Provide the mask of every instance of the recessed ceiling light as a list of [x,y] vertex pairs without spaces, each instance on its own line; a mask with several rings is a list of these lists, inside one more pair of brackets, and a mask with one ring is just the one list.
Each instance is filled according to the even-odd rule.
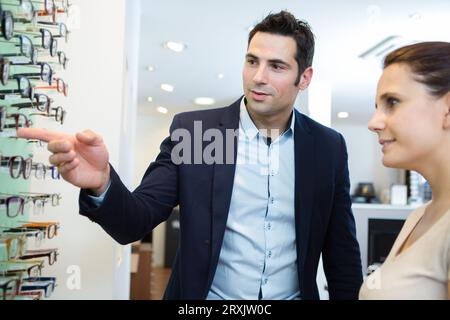
[[169,84],[162,84],[161,87],[161,89],[167,92],[173,92],[174,90],[174,86],[173,86]]
[[222,73],[220,73],[217,75],[218,79],[222,79],[226,76]]
[[350,117],[348,116],[350,116],[348,112],[339,112],[338,114],[338,118],[345,119]]
[[147,100],[149,102],[153,102],[153,98],[152,97],[148,97]]
[[213,105],[215,104],[215,100],[211,98],[207,97],[199,97],[194,100],[195,104],[203,106],[208,106]]
[[168,109],[161,106],[159,107],[157,107],[157,111],[163,114],[167,114],[168,113]]
[[147,68],[147,69],[149,72],[153,72],[155,69],[155,67],[151,65],[150,64]]
[[165,43],[164,42],[164,47],[178,53],[182,52],[186,49],[186,45],[182,43],[170,41]]

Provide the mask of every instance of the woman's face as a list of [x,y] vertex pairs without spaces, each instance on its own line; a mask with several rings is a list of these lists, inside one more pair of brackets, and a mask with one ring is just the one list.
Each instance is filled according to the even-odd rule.
[[415,76],[406,64],[397,63],[389,66],[384,71],[379,81],[376,98],[376,110],[368,124],[369,130],[377,133],[383,154],[383,164],[388,167],[415,170],[422,166],[427,165],[439,149],[445,146],[444,142],[449,134],[446,129],[445,123],[448,111],[448,94],[441,98],[436,98],[430,95],[427,86],[415,80]]

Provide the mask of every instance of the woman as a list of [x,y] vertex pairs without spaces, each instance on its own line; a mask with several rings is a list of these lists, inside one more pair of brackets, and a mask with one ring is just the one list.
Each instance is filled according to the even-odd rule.
[[369,129],[377,134],[382,148],[384,166],[416,171],[423,175],[432,187],[433,197],[430,202],[411,213],[396,240],[384,264],[367,278],[360,291],[360,299],[450,299],[450,112],[450,42],[426,42],[412,45],[395,50],[386,57],[384,64],[384,71],[378,84],[376,102],[376,110],[369,124]]

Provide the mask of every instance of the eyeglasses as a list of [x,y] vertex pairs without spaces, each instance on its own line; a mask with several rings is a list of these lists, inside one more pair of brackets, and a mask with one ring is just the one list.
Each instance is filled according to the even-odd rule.
[[38,86],[34,87],[34,89],[47,90],[55,90],[55,88],[57,92],[62,93],[66,96],[68,95],[68,85],[60,78],[56,78],[56,87],[55,85],[51,86]]
[[13,300],[16,295],[18,295],[20,286],[20,280],[16,278],[4,277],[0,277],[0,298],[3,300]]
[[0,235],[0,243],[5,245],[6,247],[6,258],[7,260],[11,260],[19,257],[25,254],[25,250],[27,242],[27,237],[26,235],[16,234],[10,234],[1,232]]
[[41,90],[55,90],[60,93],[63,93],[66,97],[68,94],[68,85],[60,78],[54,78],[56,81],[56,85],[46,86],[38,86],[32,87],[29,79],[23,76],[17,76],[18,88],[17,90],[0,90],[0,98],[5,99],[11,94],[18,94],[22,97],[32,100],[34,96],[34,92],[36,89]]
[[21,226],[21,228],[34,229],[36,229],[45,232],[46,235],[48,239],[53,239],[57,234],[58,229],[60,228],[59,223],[55,222],[28,222]]
[[29,179],[31,174],[32,162],[32,157],[25,159],[21,156],[5,157],[0,154],[0,166],[3,167],[9,168],[10,176],[14,179],[18,179],[21,175],[25,179]]
[[62,198],[60,194],[53,194],[35,193],[21,192],[21,194],[27,197],[34,198],[38,198],[51,199],[51,203],[53,207],[59,206],[60,205],[60,201]]
[[[0,227],[3,231],[0,233],[0,237],[5,237],[9,238],[13,237],[28,238],[34,238],[36,247],[40,247],[42,243],[46,236],[45,232],[41,230],[37,229],[30,229],[21,227],[17,227],[13,228],[4,226],[0,226]],[[23,250],[23,247],[22,247],[20,252],[24,251]],[[23,256],[23,253],[19,254]]]
[[32,116],[42,116],[50,118],[54,118],[56,122],[61,123],[59,124],[63,125],[66,115],[66,111],[61,107],[56,107],[58,108],[51,108],[51,111],[55,111],[52,113],[33,113],[29,115]]
[[2,36],[8,41],[12,39],[13,37],[14,22],[12,13],[9,11],[1,11],[0,16],[1,22]]
[[45,81],[46,82],[50,85],[52,84],[53,76],[53,70],[51,66],[47,63],[38,63],[38,67],[40,68],[40,72],[24,73],[18,73],[9,78],[10,79],[14,79],[19,76],[24,76],[29,78],[27,79],[32,79]]
[[48,258],[48,262],[50,266],[54,264],[57,260],[57,256],[59,255],[58,250],[59,249],[49,249],[45,250],[29,250],[22,256],[18,258],[21,260],[26,260],[38,258],[43,258],[47,257]]
[[[7,114],[6,112],[6,108],[4,107],[0,107],[0,132],[2,132],[6,129],[9,129],[28,128],[32,127],[33,123],[26,115],[21,113]],[[7,119],[13,119],[15,123],[11,124],[6,124]]]
[[19,95],[23,98],[29,98],[31,101],[34,95],[34,90],[30,82],[26,77],[22,76],[18,76],[16,77],[18,89],[10,90],[0,90],[0,97],[1,99],[5,99],[10,95],[14,94],[15,95]]
[[42,180],[46,179],[47,175],[47,171],[48,172],[50,173],[50,177],[54,180],[59,180],[60,178],[60,174],[56,166],[46,166],[45,164],[39,163],[33,163],[32,166],[32,170],[35,171],[35,175],[36,179]]
[[16,276],[25,273],[30,277],[37,277],[41,276],[41,272],[43,268],[43,261],[36,260],[30,261],[17,261],[14,260],[6,262],[0,262],[0,276],[7,276],[5,277]]
[[2,57],[20,57],[24,56],[25,57],[30,58],[33,64],[37,64],[37,53],[38,51],[33,44],[31,39],[28,37],[24,35],[21,35],[17,36],[19,39],[19,45],[16,46],[21,48],[20,49],[20,53],[2,53]]
[[48,114],[50,111],[51,103],[54,101],[47,96],[48,95],[42,94],[34,94],[34,98],[32,102],[21,103],[13,104],[9,105],[12,107],[20,109],[18,110],[25,108],[35,108],[39,111],[44,112]]
[[20,294],[31,292],[39,292],[43,293],[45,298],[50,298],[51,295],[54,291],[56,285],[52,282],[44,282],[26,283],[24,282],[21,286],[20,290]]
[[22,228],[33,229],[44,231],[47,236],[47,239],[52,239],[58,235],[59,223],[55,222],[30,222],[23,225],[22,224]]
[[0,205],[6,206],[6,213],[9,218],[14,218],[20,215],[23,215],[24,210],[25,198],[18,196],[14,196],[4,197],[0,196]]
[[[11,7],[15,7],[15,16],[17,17],[21,17],[21,19],[19,19],[15,18],[14,21],[18,21],[33,22],[33,21],[35,17],[35,12],[34,7],[30,1],[31,0],[19,0],[13,1],[16,3],[12,3],[5,1],[7,0],[3,0],[1,5]],[[18,7],[20,7],[20,11]]]

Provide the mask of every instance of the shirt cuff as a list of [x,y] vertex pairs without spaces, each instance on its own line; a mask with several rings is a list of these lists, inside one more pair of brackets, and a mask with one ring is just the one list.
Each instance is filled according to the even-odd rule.
[[110,181],[105,191],[99,196],[98,197],[94,196],[88,194],[88,196],[94,206],[99,207],[101,206],[108,191],[111,185],[111,181]]

